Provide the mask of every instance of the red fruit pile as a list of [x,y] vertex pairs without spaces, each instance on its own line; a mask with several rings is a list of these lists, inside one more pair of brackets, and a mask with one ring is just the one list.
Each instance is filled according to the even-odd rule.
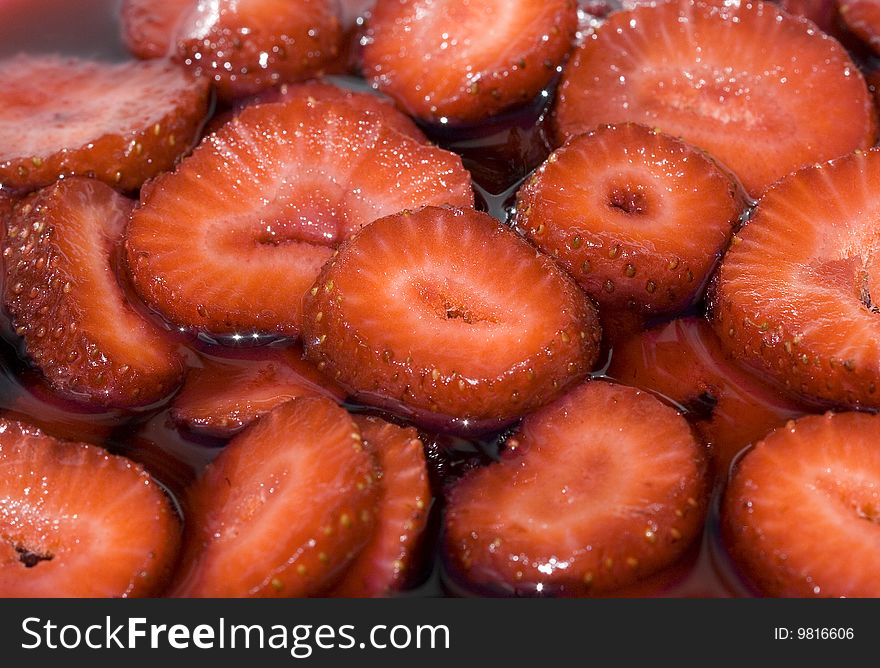
[[[495,596],[880,596],[877,571],[880,389],[880,156],[868,51],[877,39],[867,0],[756,2],[577,3],[573,0],[223,0],[125,1],[118,6],[122,43],[138,58],[112,63],[35,52],[0,59],[0,596],[378,597],[406,591]],[[17,20],[0,6],[0,46]]]

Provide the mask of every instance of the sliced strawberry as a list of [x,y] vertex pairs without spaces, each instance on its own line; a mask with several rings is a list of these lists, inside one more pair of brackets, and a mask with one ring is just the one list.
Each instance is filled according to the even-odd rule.
[[0,418],[0,597],[128,597],[159,595],[173,567],[179,541],[179,524],[167,496],[139,465],[90,445],[57,440],[26,424]]
[[880,53],[880,3],[876,0],[839,0],[839,13],[844,26],[864,42],[875,52]]
[[377,525],[370,541],[348,569],[340,583],[330,592],[331,596],[357,598],[386,596],[403,588],[407,583],[427,522],[431,501],[427,467],[423,445],[414,428],[402,428],[372,417],[355,416],[355,422],[359,428],[366,447],[377,459],[381,471],[379,479],[380,496]]
[[314,99],[323,102],[348,104],[360,111],[372,112],[379,116],[387,126],[422,143],[429,143],[424,134],[408,116],[397,109],[391,100],[382,95],[345,89],[328,82],[316,80],[298,84],[285,84],[279,87],[239,101],[237,105],[241,108],[255,104],[287,101],[293,99]]
[[324,396],[341,402],[345,397],[344,391],[319,373],[312,365],[302,359],[302,348],[297,346],[292,348],[276,349],[259,348],[249,354],[242,353],[235,356],[207,357],[202,359],[202,367],[191,369],[181,392],[175,397],[171,412],[172,418],[195,432],[222,437],[231,436],[280,404],[300,396]]
[[815,23],[818,28],[827,34],[836,36],[838,32],[838,19],[839,15],[838,0],[779,0],[777,5],[790,14],[803,17]]
[[0,173],[0,184],[15,188],[33,188],[50,184],[60,176],[75,175],[92,176],[122,190],[136,190],[146,180],[172,167],[179,156],[191,147],[207,113],[208,85],[197,80],[181,68],[163,61],[114,64],[51,56],[19,56],[0,62]]
[[710,159],[690,145],[634,123],[617,126],[603,126],[593,132],[576,137],[552,154],[518,193],[516,223],[534,244],[557,259],[605,311],[626,309],[644,314],[682,311],[695,299],[727,244],[746,202],[735,182]]
[[135,211],[127,231],[126,252],[135,287],[145,301],[176,325],[223,334],[257,331],[295,335],[300,331],[301,301],[336,246],[362,226],[379,217],[424,204],[473,205],[469,176],[457,155],[422,144],[391,129],[379,115],[347,104],[299,98],[288,102],[253,106],[209,137],[171,174],[157,179],[142,195],[142,206]]
[[880,150],[870,149],[827,164],[807,168],[784,179],[767,191],[747,225],[736,236],[722,263],[711,309],[716,330],[725,347],[735,358],[796,395],[840,405],[880,407],[880,332],[875,297],[880,294],[880,240],[876,234],[880,196]]
[[704,4],[690,0],[676,0],[615,13],[584,41],[565,70],[555,112],[555,131],[560,142],[604,123],[636,122],[654,127],[704,149],[733,171],[751,195],[756,196],[769,184],[799,167],[873,145],[876,135],[874,111],[862,76],[839,43],[816,30],[812,23],[760,2]]
[[657,393],[672,400],[686,411],[685,415],[710,447],[717,471],[724,473],[737,453],[789,419],[808,412],[807,408],[779,395],[729,360],[709,323],[704,318],[686,317],[660,326],[615,345],[607,374],[618,381]]
[[306,79],[316,75],[339,54],[343,36],[336,2],[324,0],[213,0],[208,2],[175,0],[157,3],[153,0],[126,0],[121,13],[124,40],[135,55],[148,58],[170,54],[197,74],[213,81],[220,96],[226,99],[252,94],[280,83]]
[[576,285],[554,263],[488,215],[469,209],[427,207],[379,219],[362,230],[328,263],[304,301],[304,342],[307,356],[362,401],[404,412],[422,423],[454,421],[459,428],[497,426],[546,403],[586,376],[597,359],[600,332],[594,307]]
[[5,267],[4,300],[17,335],[22,337],[26,355],[40,368],[54,390],[72,399],[105,406],[135,406],[151,404],[171,393],[182,379],[182,362],[167,334],[138,314],[126,300],[115,270],[115,254],[133,203],[99,181],[76,177],[66,179],[15,203],[13,215],[7,221],[3,254]]
[[722,516],[726,545],[746,576],[763,594],[779,597],[880,597],[880,508],[877,489],[880,485],[880,416],[856,413],[810,416],[794,421],[770,434],[742,459],[725,494]]
[[477,121],[531,100],[553,79],[559,66],[571,48],[577,25],[577,9],[575,0],[378,0],[369,18],[363,57],[364,73],[374,86],[391,96],[410,114],[426,120],[445,123]]
[[284,403],[233,440],[207,469],[188,495],[188,521],[182,566],[173,594],[191,597],[294,597],[318,594],[332,584],[368,542],[372,534],[378,493],[372,459],[364,448],[359,431],[346,412],[329,399],[307,397]]
[[450,492],[446,517],[446,555],[454,573],[476,589],[497,594],[540,595],[585,595],[608,592],[629,585],[674,563],[701,532],[707,495],[703,450],[686,422],[676,411],[650,395],[628,387],[595,381],[583,384],[553,404],[527,417],[517,433],[509,439],[500,461],[471,472]]

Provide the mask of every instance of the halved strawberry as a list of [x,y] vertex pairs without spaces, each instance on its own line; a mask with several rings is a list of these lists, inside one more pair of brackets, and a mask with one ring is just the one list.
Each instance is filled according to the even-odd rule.
[[480,120],[533,99],[556,75],[558,67],[570,50],[577,27],[577,9],[575,0],[378,0],[369,18],[363,57],[363,73],[379,89],[391,96],[410,114],[429,121],[454,123]]
[[880,53],[880,3],[876,0],[839,0],[839,14],[845,27],[864,42],[875,52]]
[[5,267],[4,300],[17,335],[23,338],[24,352],[41,370],[55,391],[82,402],[118,407],[148,405],[168,395],[182,380],[182,363],[169,335],[141,316],[127,302],[115,270],[116,252],[133,203],[99,181],[76,177],[66,179],[16,202],[6,224],[3,257]]
[[880,597],[880,505],[878,501],[880,482],[880,416],[857,413],[827,414],[823,416],[810,416],[791,422],[770,434],[742,459],[725,494],[722,517],[726,545],[748,579],[765,595],[781,597]]
[[636,389],[594,380],[582,385],[556,402],[525,418],[518,432],[509,439],[500,461],[469,473],[449,494],[446,518],[446,556],[454,574],[478,590],[496,594],[539,595],[585,595],[605,593],[633,583],[674,563],[701,532],[707,495],[703,448],[695,439],[688,424],[673,408]]
[[344,245],[324,269],[304,301],[304,341],[307,357],[362,401],[408,414],[419,422],[466,429],[500,425],[552,400],[568,387],[584,378],[596,361],[600,334],[595,309],[577,285],[546,257],[488,215],[469,209],[427,207],[376,220]]
[[784,397],[740,368],[728,358],[710,325],[704,318],[686,317],[657,327],[616,344],[607,374],[618,381],[657,393],[673,401],[685,410],[685,415],[710,447],[716,470],[724,474],[737,453],[789,419],[802,415],[809,409]]
[[336,57],[341,48],[342,32],[336,2],[325,0],[240,0],[184,1],[126,0],[121,13],[124,40],[135,55],[148,58],[170,54],[198,74],[213,81],[220,96],[226,99],[251,94],[280,83],[305,79],[320,73],[322,68]]
[[95,177],[121,190],[136,190],[146,180],[172,167],[179,156],[191,147],[207,113],[208,84],[195,79],[182,68],[163,61],[114,64],[52,56],[18,56],[0,62],[0,184],[14,188],[34,188],[50,184],[60,176],[79,175]]
[[606,126],[576,137],[552,154],[518,193],[516,223],[533,243],[559,261],[600,305],[600,310],[629,310],[644,314],[683,311],[700,292],[725,247],[745,205],[744,195],[732,178],[703,153],[685,143],[639,125]]
[[862,76],[839,43],[816,30],[812,23],[760,2],[702,4],[691,0],[676,0],[615,13],[584,41],[565,70],[555,111],[555,127],[559,143],[604,123],[636,122],[654,127],[704,149],[733,171],[751,195],[756,197],[769,184],[799,167],[873,145],[876,135],[875,113]]
[[822,165],[806,168],[780,181],[765,193],[749,223],[737,234],[723,260],[711,306],[714,325],[726,349],[738,360],[796,395],[842,405],[879,407],[880,399],[880,324],[876,299],[880,292],[880,240],[876,232],[880,217],[880,150],[871,149]]
[[366,92],[360,92],[342,88],[326,81],[316,80],[298,84],[286,84],[251,97],[239,100],[236,105],[239,110],[253,104],[261,104],[287,101],[293,99],[313,99],[323,102],[348,104],[360,111],[368,111],[377,114],[387,126],[422,143],[428,143],[427,138],[411,118],[396,108],[391,100],[383,95]]
[[399,427],[374,417],[355,416],[354,420],[360,430],[365,445],[377,460],[380,470],[378,483],[380,490],[379,508],[376,527],[371,540],[346,571],[341,582],[331,590],[330,595],[337,597],[377,597],[386,596],[406,586],[427,522],[431,499],[426,460],[423,445],[415,429]]
[[159,595],[171,572],[179,543],[179,524],[167,496],[141,466],[91,445],[57,440],[26,424],[0,418],[0,597],[130,597]]
[[207,469],[187,498],[188,519],[182,565],[173,595],[192,597],[293,597],[315,595],[332,585],[372,537],[378,493],[372,459],[363,446],[361,434],[345,410],[326,398],[302,397],[280,405],[232,441]]
[[414,140],[389,127],[381,115],[345,103],[299,98],[287,102],[250,107],[203,142],[175,171],[158,179],[142,192],[142,205],[134,213],[126,234],[126,255],[136,289],[146,303],[177,325],[225,335],[256,331],[296,335],[300,330],[301,300],[338,244],[359,228],[384,215],[424,204],[473,205],[469,176],[456,155]]
[[297,346],[290,348],[259,348],[249,352],[237,352],[234,357],[230,355],[203,357],[201,367],[191,369],[182,390],[174,399],[171,410],[172,419],[194,431],[220,437],[231,436],[280,404],[299,396],[325,396],[341,402],[345,397],[344,391],[319,373],[312,365],[302,359],[302,347]]

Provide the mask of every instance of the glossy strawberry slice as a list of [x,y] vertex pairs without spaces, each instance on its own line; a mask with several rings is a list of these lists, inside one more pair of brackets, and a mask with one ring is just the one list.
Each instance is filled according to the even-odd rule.
[[124,40],[135,55],[148,58],[170,54],[198,74],[211,80],[222,97],[227,99],[254,93],[277,84],[309,78],[319,73],[340,51],[342,36],[337,3],[324,0],[228,0],[155,2],[151,0],[125,0],[121,14]]
[[821,416],[807,416],[773,432],[746,455],[737,468],[725,496],[722,515],[726,543],[748,579],[765,595],[780,597],[880,597],[880,568],[876,556],[880,547],[880,516],[877,491],[880,486],[880,416],[856,413],[828,414]]
[[210,136],[172,174],[161,177],[142,193],[142,206],[134,212],[126,237],[126,255],[137,291],[148,304],[178,326],[225,334],[259,331],[295,335],[300,331],[301,300],[338,244],[356,230],[379,217],[424,204],[473,205],[469,176],[456,155],[408,138],[389,127],[378,114],[338,102],[298,99],[252,107]]
[[171,415],[175,421],[198,433],[221,437],[231,436],[280,404],[300,396],[324,396],[341,402],[346,394],[336,385],[324,377],[310,364],[302,359],[302,348],[297,346],[292,348],[276,349],[257,348],[253,352],[201,358],[202,366],[190,370],[183,388],[172,404]]
[[191,147],[207,113],[208,87],[181,68],[165,62],[134,62],[115,64],[51,56],[20,56],[0,61],[0,172],[0,183],[11,188],[33,188],[50,184],[60,176],[74,175],[93,176],[121,190],[135,190],[146,180],[172,167],[179,156]]
[[159,595],[168,578],[176,556],[179,539],[179,524],[167,496],[139,465],[90,445],[57,440],[24,423],[0,419],[0,592],[1,597],[130,597]]
[[168,395],[182,380],[182,363],[169,335],[136,312],[127,300],[115,269],[116,251],[133,203],[99,181],[71,177],[15,203],[13,215],[7,220],[3,255],[5,267],[4,300],[17,335],[22,337],[26,355],[39,367],[55,391],[79,401],[106,406],[137,406],[150,404]]
[[554,263],[488,215],[468,209],[427,207],[381,219],[364,228],[327,264],[304,302],[304,342],[308,358],[365,402],[398,410],[423,423],[466,429],[500,425],[552,400],[568,387],[583,379],[596,361],[600,332],[594,307],[576,285]]
[[532,100],[551,80],[571,47],[577,26],[577,9],[574,0],[379,0],[370,15],[363,56],[364,75],[380,90],[390,95],[410,114],[435,123],[477,121]]
[[704,4],[687,0],[677,0],[615,13],[577,49],[564,74],[555,111],[555,126],[559,142],[604,123],[637,122],[659,129],[706,150],[735,173],[752,196],[758,196],[765,187],[799,167],[873,145],[876,135],[874,112],[863,78],[839,43],[817,31],[812,23],[760,2]]
[[577,596],[604,593],[629,585],[674,563],[700,532],[707,499],[703,447],[696,441],[686,421],[676,411],[645,392],[595,380],[582,385],[549,406],[527,417],[508,443],[500,461],[471,472],[450,492],[446,517],[446,556],[454,574],[479,591],[496,594]]
[[880,323],[877,319],[880,271],[876,252],[880,244],[876,232],[880,202],[880,151],[874,149],[857,153],[828,164],[810,167],[786,178],[767,191],[748,224],[735,237],[723,261],[711,307],[715,327],[726,349],[737,359],[794,394],[839,405],[880,406]]
[[518,193],[516,223],[533,243],[556,259],[606,311],[625,309],[648,315],[682,311],[697,297],[726,245],[746,202],[737,184],[707,156],[683,142],[633,123],[603,127],[575,138],[552,154]]
[[607,374],[618,381],[657,393],[673,401],[685,410],[685,415],[710,447],[716,471],[724,474],[736,454],[788,420],[808,412],[808,408],[788,399],[747,373],[729,359],[709,323],[704,318],[686,317],[657,327],[615,344],[612,359]]
[[355,416],[355,422],[359,428],[367,448],[377,460],[380,470],[378,482],[380,490],[379,508],[376,527],[371,540],[347,570],[342,580],[329,594],[336,597],[362,598],[387,596],[405,587],[412,575],[412,571],[427,523],[431,500],[426,460],[422,442],[413,428],[403,428],[373,417]]
[[323,398],[298,398],[281,405],[233,440],[206,471],[187,497],[188,522],[183,559],[174,595],[194,597],[296,597],[318,594],[335,582],[370,539],[374,525],[378,492],[372,458],[363,446],[361,434],[347,413],[333,402]]

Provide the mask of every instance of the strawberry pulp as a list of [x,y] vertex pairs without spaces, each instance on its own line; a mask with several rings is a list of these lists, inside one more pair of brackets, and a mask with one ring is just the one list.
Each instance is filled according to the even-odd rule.
[[[34,422],[51,435],[94,442],[143,464],[175,499],[220,452],[226,440],[176,429],[169,403],[156,410],[129,411],[82,408],[55,397],[18,353],[6,315],[0,325],[6,343],[0,341],[0,411]],[[421,126],[431,140],[460,155],[473,176],[478,206],[504,222],[512,222],[517,188],[552,151],[546,123],[555,81],[530,104],[475,126]],[[78,4],[54,0],[0,0],[0,57],[23,51],[42,53],[59,50],[66,55],[94,56],[114,60],[128,59],[120,41],[116,17],[118,0],[84,0]],[[674,566],[618,594],[702,597],[727,597],[750,593],[730,571],[717,540],[720,532],[717,512],[710,512],[701,541]],[[441,490],[478,462],[489,462],[495,455],[504,433],[471,440],[446,435],[421,433],[426,448],[435,498],[441,496]],[[442,585],[436,574],[441,568],[433,551],[439,524],[437,516],[430,519],[425,560],[409,583],[426,595],[470,593],[451,580]],[[224,358],[212,342],[189,338],[182,343],[188,365],[197,366]],[[713,501],[714,508],[728,477],[721,474],[716,479]],[[266,340],[233,340],[224,341],[241,347],[265,344]],[[648,343],[643,349],[646,366],[655,356]],[[70,25],[88,25],[88,30],[69,31]],[[702,314],[703,306],[700,301],[689,313]],[[363,88],[363,81],[352,78],[345,82]],[[246,359],[234,362],[238,365],[259,364]],[[363,407],[349,406],[355,412],[364,412]],[[435,515],[443,510],[435,505]]]

